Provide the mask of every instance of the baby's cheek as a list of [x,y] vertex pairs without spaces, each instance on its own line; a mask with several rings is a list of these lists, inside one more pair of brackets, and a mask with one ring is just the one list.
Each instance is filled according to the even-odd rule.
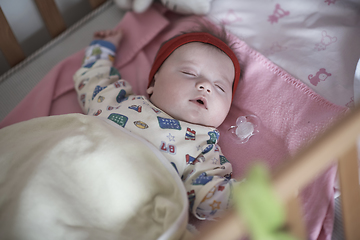
[[229,110],[228,112],[228,107],[226,106],[221,106],[223,107],[219,107],[218,109],[214,114],[213,112],[214,125],[217,125],[214,127],[218,127],[225,119],[228,114]]

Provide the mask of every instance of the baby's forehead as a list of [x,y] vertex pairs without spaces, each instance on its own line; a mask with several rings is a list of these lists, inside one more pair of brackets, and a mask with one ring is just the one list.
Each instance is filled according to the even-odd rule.
[[217,47],[213,45],[208,43],[198,42],[191,42],[184,44],[178,47],[174,52],[179,49],[187,49],[185,50],[190,51],[196,49],[206,50],[207,49],[211,50],[215,50],[215,49],[225,54],[222,50]]
[[207,43],[197,42],[191,42],[183,45],[174,50],[169,56],[174,55],[186,57],[187,56],[195,56],[193,57],[200,56],[196,54],[210,54],[210,55],[216,52],[223,54],[230,59],[227,54],[217,47],[213,45]]

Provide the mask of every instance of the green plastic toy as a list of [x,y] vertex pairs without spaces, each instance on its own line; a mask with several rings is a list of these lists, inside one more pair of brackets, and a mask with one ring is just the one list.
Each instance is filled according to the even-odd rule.
[[285,210],[278,199],[276,197],[271,187],[269,174],[267,168],[262,164],[255,164],[249,171],[245,181],[244,181],[235,188],[234,195],[237,209],[245,221],[250,231],[251,240],[297,240],[292,236],[283,230],[286,222],[286,215]]

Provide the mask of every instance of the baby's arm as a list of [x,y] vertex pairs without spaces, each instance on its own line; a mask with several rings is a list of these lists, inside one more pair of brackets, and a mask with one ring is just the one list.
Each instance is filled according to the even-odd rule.
[[232,194],[234,185],[237,184],[235,180],[231,179],[232,169],[231,165],[222,154],[220,149],[216,144],[207,146],[212,149],[211,150],[199,156],[193,163],[193,165],[188,165],[187,169],[185,172],[183,180],[187,191],[190,204],[190,210],[198,219],[217,219],[228,209],[232,206]]
[[107,30],[103,31],[99,31],[94,34],[94,39],[86,50],[85,53],[84,61],[81,68],[75,73],[74,78],[75,88],[77,92],[80,105],[82,108],[84,113],[91,114],[91,105],[93,101],[97,101],[99,96],[98,94],[102,91],[101,95],[105,95],[103,90],[107,89],[106,94],[118,94],[122,89],[123,91],[120,97],[124,98],[132,93],[130,84],[124,80],[120,80],[121,78],[120,73],[112,66],[115,58],[116,48],[120,43],[122,36],[121,30]]
[[94,39],[89,46],[86,51],[83,66],[86,67],[91,67],[91,64],[93,64],[100,59],[114,61],[115,57],[116,48],[117,48],[123,36],[121,30],[105,30],[101,31],[94,32]]

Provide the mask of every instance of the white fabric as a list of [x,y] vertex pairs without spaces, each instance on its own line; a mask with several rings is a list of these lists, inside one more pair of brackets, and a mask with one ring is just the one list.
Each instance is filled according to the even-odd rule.
[[79,114],[65,115],[39,118],[9,126],[0,130],[0,239],[52,239],[180,239],[186,228],[188,213],[188,204],[186,192],[175,170],[159,151],[140,138],[121,128],[117,128],[98,118]]
[[[354,95],[353,88],[355,68],[360,55],[360,1],[348,0],[279,0],[275,1],[271,0],[214,0],[208,16],[216,22],[224,24],[226,28],[278,65],[297,78],[301,80],[319,94],[335,104],[350,107],[354,106]],[[324,71],[323,78],[318,79],[317,75]]]
[[121,9],[124,10],[128,10],[132,9],[134,12],[141,13],[145,11],[151,4],[154,1],[152,0],[114,0],[115,4]]
[[212,0],[193,0],[189,1],[185,0],[161,0],[161,1],[164,5],[165,6],[175,12],[183,14],[195,14],[199,15],[206,14],[210,11],[211,5]]

